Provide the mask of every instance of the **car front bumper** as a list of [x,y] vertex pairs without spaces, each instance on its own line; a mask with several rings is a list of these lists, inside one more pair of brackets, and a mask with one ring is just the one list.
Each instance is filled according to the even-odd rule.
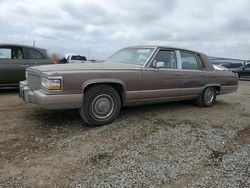
[[28,82],[26,81],[21,81],[19,85],[19,95],[25,102],[30,103],[36,104],[42,108],[47,109],[78,109],[82,107],[83,94],[51,94],[49,95],[44,93],[40,90],[31,91],[28,86]]

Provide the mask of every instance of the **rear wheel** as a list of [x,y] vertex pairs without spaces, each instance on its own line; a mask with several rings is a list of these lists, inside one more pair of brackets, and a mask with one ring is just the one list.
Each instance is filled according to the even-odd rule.
[[213,87],[207,87],[202,93],[196,100],[196,104],[199,106],[206,107],[212,106],[215,102],[217,93],[216,89]]
[[90,87],[85,93],[84,96],[82,108],[80,110],[80,114],[86,124],[94,126],[98,126],[110,123],[117,117],[120,111],[121,105],[121,99],[118,93],[113,87],[107,85],[101,84],[103,85],[98,85]]

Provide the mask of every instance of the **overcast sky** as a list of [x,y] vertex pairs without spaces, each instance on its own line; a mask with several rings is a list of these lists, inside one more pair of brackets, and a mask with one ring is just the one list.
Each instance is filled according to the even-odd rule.
[[250,59],[250,0],[141,0],[45,0],[36,1],[32,0],[0,0],[0,43],[14,43],[32,45],[34,40],[36,40],[36,46],[45,48],[52,52],[64,54],[69,53],[76,53],[88,56],[88,51],[91,58],[106,58],[119,48],[132,45],[149,44],[157,44],[170,46],[183,47],[203,52],[212,56],[216,56],[247,59]]

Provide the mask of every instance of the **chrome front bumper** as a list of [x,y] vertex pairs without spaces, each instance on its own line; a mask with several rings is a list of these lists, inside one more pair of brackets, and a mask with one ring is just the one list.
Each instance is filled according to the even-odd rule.
[[24,101],[28,103],[31,103],[32,101],[33,96],[33,92],[29,90],[28,86],[28,82],[26,81],[21,81],[19,85],[19,97],[23,98]]
[[36,104],[42,108],[47,109],[78,109],[82,107],[83,94],[64,94],[48,95],[44,93],[40,90],[30,91],[27,81],[21,81],[19,85],[19,95],[25,102],[30,103]]

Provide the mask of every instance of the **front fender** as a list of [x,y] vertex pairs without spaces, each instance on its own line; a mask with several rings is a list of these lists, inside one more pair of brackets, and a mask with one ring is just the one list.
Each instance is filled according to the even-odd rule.
[[87,86],[94,84],[99,84],[112,83],[121,84],[123,86],[124,92],[126,89],[126,87],[124,82],[118,79],[91,79],[93,80],[89,80],[83,83],[82,87],[82,91],[84,91]]

